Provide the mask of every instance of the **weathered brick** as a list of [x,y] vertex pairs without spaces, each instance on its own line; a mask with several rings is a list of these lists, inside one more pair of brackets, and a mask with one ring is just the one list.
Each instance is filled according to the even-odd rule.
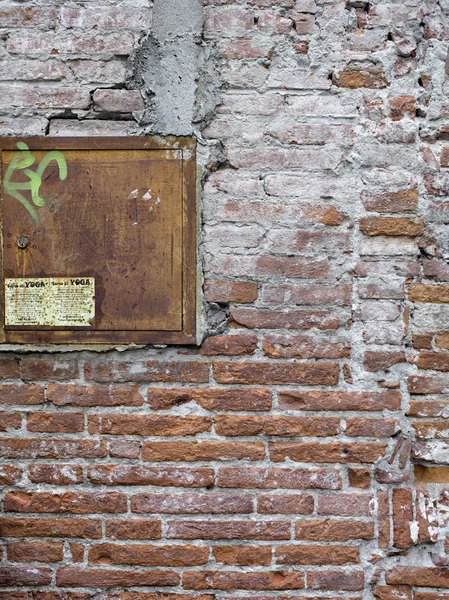
[[195,442],[175,441],[173,442],[149,442],[144,444],[142,451],[142,457],[144,461],[154,462],[175,461],[211,461],[216,460],[220,461],[233,460],[262,460],[265,456],[265,448],[262,442],[232,442],[210,441]]
[[284,521],[199,521],[169,521],[166,537],[180,539],[236,539],[259,540],[283,540],[290,539],[290,521]]
[[254,354],[257,348],[258,340],[257,336],[253,335],[243,335],[235,334],[233,335],[228,335],[212,336],[206,339],[201,348],[201,354],[208,356],[221,355],[234,356]]
[[376,411],[385,409],[396,410],[400,408],[401,398],[401,393],[392,391],[372,392],[352,392],[332,391],[328,392],[314,391],[293,391],[282,391],[279,395],[279,406],[283,409],[287,409],[314,411],[326,410],[333,411],[347,411],[351,410],[366,411]]
[[311,514],[314,509],[314,500],[313,496],[306,494],[290,494],[286,495],[276,494],[259,494],[257,501],[257,509],[259,513],[266,514]]
[[149,388],[148,393],[148,401],[151,408],[157,410],[165,410],[185,403],[194,402],[206,410],[227,411],[264,411],[271,409],[272,399],[270,390],[253,388],[249,389],[233,388],[226,389],[214,388],[180,388],[182,389]]
[[365,209],[369,211],[392,213],[415,211],[418,204],[418,190],[413,189],[409,190],[402,190],[395,192],[389,192],[385,191],[379,192],[362,192],[362,199]]
[[186,571],[183,576],[183,585],[185,589],[199,590],[206,589],[235,590],[292,590],[304,588],[304,576],[302,572],[296,571],[262,572],[261,571],[249,573],[234,571],[206,571],[188,572]]
[[46,30],[47,29],[52,29],[56,26],[57,13],[56,9],[49,7],[17,7],[5,6],[1,12],[0,10],[0,28],[14,28],[35,27]]
[[165,467],[162,469],[155,467],[125,465],[119,464],[117,465],[102,465],[89,467],[88,472],[88,477],[93,483],[105,485],[144,485],[163,486],[186,487],[212,487],[214,480],[214,472],[212,468],[189,468]]
[[348,418],[346,421],[346,435],[353,437],[373,437],[378,438],[391,437],[400,431],[400,422],[394,419],[382,418],[383,419],[375,418],[370,419],[364,418],[356,418]]
[[36,567],[14,566],[2,566],[0,569],[0,585],[5,586],[41,586],[50,584],[51,580],[51,570],[47,567]]
[[380,68],[373,67],[364,69],[347,66],[346,68],[339,72],[333,74],[333,84],[339,87],[356,89],[359,88],[372,88],[376,89],[385,88],[387,84],[383,70]]
[[413,521],[413,503],[411,490],[406,488],[402,489],[392,489],[393,515],[393,537],[394,545],[399,548],[407,548],[414,544],[411,537],[411,525]]
[[315,417],[302,417],[274,416],[270,417],[236,416],[224,415],[215,417],[215,430],[218,435],[225,436],[251,436],[263,434],[273,436],[323,436],[338,435],[340,428],[340,419],[332,417],[319,418]]
[[106,521],[106,537],[115,540],[139,540],[160,539],[162,535],[162,526],[160,521],[143,519],[117,519]]
[[199,566],[207,563],[209,558],[209,549],[204,547],[199,547],[191,545],[187,546],[153,546],[146,544],[138,544],[128,545],[108,543],[94,545],[89,548],[88,562],[92,564],[127,565],[150,566],[171,566],[175,567],[190,566]]
[[153,436],[190,436],[211,430],[212,422],[210,417],[192,416],[177,417],[177,416],[160,415],[156,416],[150,415],[132,415],[108,413],[99,415],[91,415],[89,418],[89,434],[126,435]]
[[273,467],[269,468],[257,467],[229,467],[219,469],[218,478],[218,486],[225,488],[249,488],[272,489],[341,489],[341,484],[340,475],[338,469],[328,468],[285,468]]
[[422,567],[422,566],[412,565],[414,566],[403,566],[395,567],[386,573],[386,582],[389,584],[403,584],[412,586],[427,587],[436,588],[434,587],[445,588],[449,588],[449,577],[447,569],[443,568]]
[[270,547],[264,546],[231,546],[213,546],[213,553],[216,563],[228,565],[253,566],[269,566],[271,563],[271,556],[272,552]]
[[342,338],[336,338],[326,337],[315,334],[284,335],[280,334],[269,334],[264,336],[262,348],[265,355],[271,358],[325,358],[329,359],[348,358],[350,354],[350,349],[349,342]]
[[86,514],[93,513],[117,513],[126,512],[127,508],[126,496],[122,493],[116,492],[65,492],[61,494],[56,494],[49,492],[23,492],[15,491],[13,492],[8,492],[5,497],[5,511],[14,512],[23,512],[30,513],[34,512]]
[[101,524],[98,520],[82,518],[28,518],[0,517],[0,530],[2,537],[14,537],[18,538],[29,537],[49,537],[76,538],[97,539],[101,538]]
[[307,583],[309,588],[316,590],[336,590],[355,591],[362,590],[364,586],[364,575],[363,571],[355,570],[350,571],[332,570],[326,571],[309,571],[307,575]]
[[91,29],[114,30],[145,30],[151,25],[151,13],[147,8],[130,6],[122,7],[110,7],[102,6],[100,10],[88,7],[87,8],[67,7],[63,6],[61,10],[60,15],[61,25],[66,28],[77,28],[87,30]]
[[331,311],[317,310],[312,311],[302,310],[277,311],[273,310],[240,307],[238,308],[231,308],[230,314],[233,321],[238,324],[253,329],[265,328],[270,329],[299,329],[304,330],[315,328],[322,330],[334,330],[338,329],[340,325],[340,321]]
[[25,542],[9,542],[7,546],[8,559],[14,562],[58,562],[63,560],[63,542],[33,542],[27,541]]
[[370,442],[360,443],[351,443],[336,442],[330,443],[308,442],[269,442],[270,459],[275,462],[281,462],[287,459],[297,462],[315,462],[326,463],[330,462],[341,463],[374,463],[383,455],[386,449],[386,444]]
[[276,562],[280,564],[305,566],[312,565],[332,565],[339,566],[351,564],[356,564],[360,562],[358,548],[349,546],[337,546],[339,545],[324,546],[314,545],[310,546],[301,544],[294,546],[278,546],[276,549]]
[[258,286],[256,282],[210,280],[205,283],[205,297],[212,302],[225,303],[252,303],[257,299],[258,293]]
[[18,483],[22,477],[23,473],[23,468],[14,466],[9,464],[0,464],[0,485],[12,485]]
[[93,96],[94,110],[98,112],[104,111],[107,112],[114,112],[131,113],[135,111],[140,111],[144,110],[144,103],[141,95],[138,90],[125,90],[120,89],[116,90],[108,89],[104,89],[95,91]]
[[84,413],[66,412],[61,412],[54,414],[43,412],[32,413],[30,411],[27,415],[27,430],[34,432],[74,433],[84,431]]
[[1,416],[0,431],[4,431],[15,430],[20,429],[22,422],[21,414],[19,413],[1,412]]
[[34,483],[43,483],[55,485],[68,485],[82,483],[83,479],[83,469],[81,465],[75,464],[58,464],[38,463],[29,465],[29,479]]
[[86,379],[98,382],[126,382],[130,381],[135,382],[174,382],[197,383],[207,383],[209,380],[209,364],[205,362],[178,362],[146,361],[138,363],[134,362],[115,362],[105,361],[92,364],[85,364],[84,368]]
[[45,392],[44,388],[36,385],[26,385],[4,384],[0,384],[0,404],[9,405],[9,404],[16,405],[34,405],[43,404],[45,401]]
[[214,362],[214,376],[217,382],[222,383],[265,384],[281,384],[292,383],[302,385],[337,385],[339,374],[339,369],[337,363],[289,363],[287,362],[274,364],[266,362],[239,363],[225,362]]
[[72,384],[65,385],[59,384],[49,384],[47,388],[47,400],[58,406],[117,406],[121,405],[132,406],[141,406],[144,400],[139,391],[138,386],[96,386],[98,385],[87,386]]
[[365,235],[372,236],[407,236],[414,237],[422,234],[424,230],[423,220],[419,219],[414,219],[402,217],[364,217],[360,219],[360,229]]
[[434,285],[416,284],[409,287],[408,293],[410,301],[415,302],[445,303],[449,303],[449,286],[439,285]]
[[342,493],[335,495],[320,495],[318,499],[318,506],[317,513],[321,515],[345,516],[350,517],[370,516],[373,509],[373,498],[370,494]]
[[251,513],[253,510],[253,500],[250,494],[221,493],[195,494],[186,493],[176,494],[165,494],[143,493],[132,496],[131,501],[131,510],[136,513],[144,513],[193,514],[226,514]]
[[104,442],[100,441],[80,439],[52,439],[44,438],[40,439],[28,438],[0,438],[0,457],[11,458],[50,458],[54,459],[77,458],[98,458],[106,456],[106,446]]
[[167,571],[149,570],[103,569],[95,568],[62,567],[57,570],[56,581],[57,585],[63,587],[77,587],[110,588],[128,586],[176,586],[180,579],[177,573]]
[[344,542],[356,539],[371,540],[374,536],[374,523],[370,522],[351,520],[352,521],[331,519],[314,519],[312,520],[305,520],[297,522],[295,526],[295,537],[299,540],[303,540],[321,542]]

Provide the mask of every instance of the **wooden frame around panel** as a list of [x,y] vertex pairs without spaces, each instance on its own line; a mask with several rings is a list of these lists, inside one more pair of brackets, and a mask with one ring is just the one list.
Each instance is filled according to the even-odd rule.
[[167,344],[196,345],[196,321],[197,273],[196,258],[197,254],[196,231],[196,140],[191,137],[156,137],[116,137],[82,138],[20,137],[0,139],[0,173],[3,173],[2,150],[13,151],[17,149],[16,142],[23,141],[32,150],[181,150],[183,155],[182,163],[183,207],[183,256],[182,297],[183,331],[100,331],[70,328],[54,330],[19,329],[13,330],[5,329],[4,304],[3,226],[3,179],[0,191],[0,217],[1,221],[0,236],[0,284],[2,292],[0,306],[0,343],[25,344],[137,344]]

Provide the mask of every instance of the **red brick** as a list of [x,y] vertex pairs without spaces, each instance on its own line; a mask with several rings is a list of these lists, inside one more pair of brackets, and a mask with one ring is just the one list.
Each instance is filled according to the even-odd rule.
[[340,321],[331,311],[317,310],[312,311],[306,310],[290,310],[286,312],[263,309],[242,308],[231,308],[230,314],[233,321],[239,325],[253,329],[267,328],[268,329],[299,329],[303,330],[315,328],[322,330],[334,330],[340,328]]
[[131,510],[136,513],[144,513],[157,514],[161,513],[176,514],[240,514],[253,512],[253,501],[252,496],[248,494],[221,493],[213,493],[211,492],[206,494],[198,493],[165,494],[143,493],[132,496],[131,501]]
[[22,477],[23,473],[23,468],[14,466],[9,464],[0,464],[0,485],[12,485],[18,483]]
[[24,385],[2,384],[0,387],[0,405],[6,405],[10,404],[15,405],[34,405],[43,404],[45,401],[44,392],[44,388],[36,385]]
[[385,371],[397,364],[407,362],[406,354],[402,351],[366,351],[364,358],[364,367],[368,372]]
[[38,586],[49,585],[51,581],[51,570],[46,567],[4,566],[0,567],[0,586]]
[[[430,334],[413,334],[412,337],[413,348],[418,349],[426,349],[430,350],[432,348],[432,344],[433,334],[429,333]],[[437,345],[438,347],[438,340]]]
[[197,566],[206,564],[209,559],[209,550],[207,547],[187,546],[152,546],[148,544],[138,544],[128,545],[108,543],[94,545],[89,548],[88,561],[91,564],[126,565],[149,566],[171,566],[175,567],[192,566]]
[[45,29],[51,29],[55,27],[57,18],[57,10],[49,7],[40,7],[5,7],[0,13],[0,28],[12,28],[35,27]]
[[162,535],[162,529],[161,522],[156,520],[140,519],[115,519],[106,522],[106,537],[117,540],[139,540],[160,539]]
[[269,450],[271,460],[277,462],[284,461],[287,459],[298,462],[347,463],[375,463],[385,452],[388,444],[371,442],[355,443],[335,442],[331,443],[309,442],[269,442]]
[[[352,285],[336,285],[286,284],[282,283],[276,284],[267,283],[262,285],[262,293],[263,301],[268,304],[318,305],[345,306],[350,304]],[[334,248],[328,251],[334,252],[338,249]],[[304,315],[311,314],[308,310]],[[315,253],[318,249],[319,248],[315,248]],[[315,314],[321,314],[319,311]],[[328,238],[331,235],[327,234]]]
[[419,356],[416,361],[416,363],[419,369],[430,370],[445,371],[445,372],[449,371],[449,355],[444,353],[424,350],[420,352]]
[[205,539],[209,540],[224,539],[257,540],[285,540],[290,539],[290,521],[215,521],[211,520],[205,521],[191,521],[185,520],[183,521],[169,521],[166,536],[167,538],[186,539]]
[[260,30],[264,32],[271,33],[285,34],[290,32],[293,26],[293,21],[289,18],[282,17],[281,15],[274,13],[263,13],[261,17],[258,20],[257,25]]
[[70,552],[72,560],[75,563],[80,563],[84,562],[84,546],[83,544],[75,543],[71,543],[70,545],[69,543]]
[[125,7],[112,7],[102,6],[101,11],[94,8],[89,8],[67,7],[63,6],[61,10],[60,17],[61,25],[66,28],[78,28],[86,30],[92,29],[113,30],[129,30],[133,29],[140,30],[146,30],[150,25],[150,11],[142,6],[142,8],[129,6]]
[[223,335],[219,336],[214,336],[207,338],[201,347],[201,354],[206,356],[223,355],[233,356],[253,354],[257,350],[258,339],[256,335]]
[[270,547],[264,546],[236,546],[213,546],[213,554],[216,562],[219,563],[229,565],[252,566],[269,566],[271,563],[271,559],[272,551]]
[[204,29],[206,36],[219,38],[223,35],[228,36],[238,36],[246,33],[254,28],[254,18],[252,10],[241,8],[232,8],[227,10],[211,11],[206,12],[206,19]]
[[357,591],[364,589],[364,576],[363,571],[348,571],[330,570],[328,571],[309,571],[307,575],[307,584],[310,589]]
[[257,498],[257,511],[262,514],[311,514],[314,509],[314,497],[308,494],[290,494],[286,495],[274,494],[259,494]]
[[349,486],[364,489],[369,489],[371,486],[371,473],[370,469],[362,467],[349,467],[348,472],[348,476]]
[[29,412],[27,415],[27,430],[34,432],[76,433],[84,431],[84,413],[66,412],[51,413],[41,412],[34,413]]
[[22,418],[20,413],[16,413],[4,412],[2,410],[1,414],[0,431],[16,430],[21,428]]
[[215,430],[218,435],[225,436],[251,436],[263,434],[273,436],[324,436],[337,435],[340,430],[340,419],[336,417],[317,417],[261,416],[244,416],[220,415],[215,417]]
[[204,589],[237,590],[291,590],[304,588],[304,576],[302,572],[296,571],[259,572],[219,571],[192,571],[183,573],[183,583],[184,589],[200,590]]
[[3,537],[50,537],[99,539],[102,535],[101,530],[101,523],[95,519],[77,518],[41,518],[37,519],[29,518],[0,517],[0,535]]
[[204,293],[207,300],[220,303],[236,303],[240,304],[247,303],[251,303],[257,300],[258,292],[258,284],[254,282],[236,281],[208,280],[205,284],[205,289]]
[[2,359],[0,362],[0,380],[11,379],[18,379],[20,376],[20,372],[19,365],[18,361],[11,359]]
[[402,584],[412,586],[439,588],[449,588],[449,570],[445,568],[422,567],[413,565],[414,566],[402,566],[396,567],[386,573],[386,582],[389,584]]
[[154,467],[125,465],[120,464],[118,465],[104,465],[92,466],[88,468],[88,477],[93,483],[105,485],[144,485],[163,486],[186,487],[212,487],[214,480],[214,471],[210,468],[192,468],[164,467],[163,469]]
[[312,565],[328,565],[341,566],[351,564],[358,564],[360,561],[358,548],[349,546],[339,546],[335,545],[323,546],[314,545],[310,546],[304,545],[292,545],[290,546],[278,546],[276,549],[276,563],[283,565],[297,565],[301,566]]
[[98,415],[93,415],[89,416],[89,434],[126,435],[153,436],[190,436],[210,430],[212,422],[210,417],[192,416],[185,416],[181,417],[165,415],[135,415],[110,413]]
[[265,456],[265,448],[263,442],[231,442],[209,441],[204,440],[200,442],[175,441],[171,442],[148,442],[143,445],[142,454],[142,459],[145,461],[155,462],[168,461],[202,461],[225,460],[263,460]]
[[230,411],[265,411],[270,410],[272,402],[271,393],[268,389],[260,389],[254,388],[246,389],[233,388],[235,389],[205,388],[171,388],[167,389],[163,388],[149,388],[148,393],[148,401],[151,408],[155,410],[166,410],[184,403],[195,402],[206,410],[219,411],[225,410]]
[[387,191],[374,193],[372,192],[362,192],[362,199],[364,206],[367,211],[394,213],[410,211],[415,211],[418,203],[418,190],[414,189],[410,190],[402,190],[395,192],[389,192]]
[[376,600],[412,600],[411,591],[410,587],[404,586],[376,586],[373,591]]
[[229,362],[214,362],[214,376],[217,382],[222,383],[267,384],[282,384],[290,383],[302,385],[337,385],[339,376],[339,369],[338,364],[330,362],[322,363],[298,363],[280,362],[275,364],[264,362],[241,362],[237,363]]
[[5,511],[33,513],[34,512],[86,514],[93,513],[119,513],[127,511],[127,503],[125,494],[117,492],[65,492],[58,494],[47,492],[27,492],[13,491],[7,493],[5,497],[4,504]]
[[383,88],[387,86],[384,73],[382,69],[376,67],[363,69],[361,68],[356,68],[347,66],[344,70],[333,74],[333,83],[338,87],[350,88],[354,89],[361,88],[372,88],[376,89]]
[[415,432],[416,438],[427,439],[444,439],[448,437],[448,425],[446,422],[439,420],[427,421],[423,421],[419,420],[421,421],[416,421],[411,424]]
[[63,385],[55,384],[49,384],[47,391],[47,400],[58,406],[94,406],[117,406],[121,405],[132,406],[141,406],[144,401],[138,386],[116,386],[112,387],[104,386],[85,386],[74,384]]
[[362,411],[399,410],[401,403],[401,393],[392,391],[373,392],[311,391],[295,391],[283,391],[279,393],[279,408],[286,410],[295,410],[318,411],[324,410],[331,411],[348,411],[353,410]]
[[336,495],[323,495],[319,496],[317,513],[321,515],[346,516],[349,517],[370,516],[373,509],[373,497],[369,494],[340,493]]
[[270,468],[258,467],[230,467],[226,468],[220,468],[218,475],[218,486],[226,488],[249,488],[272,489],[341,489],[341,481],[339,471],[332,468],[283,468],[275,467]]
[[390,541],[390,515],[389,498],[388,491],[378,491],[378,504],[379,526],[379,547],[383,549],[388,548]]
[[131,113],[135,111],[142,111],[145,107],[140,91],[136,90],[116,89],[101,89],[95,91],[93,96],[94,110],[98,112],[104,111],[107,112],[114,112]]
[[135,459],[140,457],[141,444],[139,441],[135,441],[124,439],[117,439],[109,442],[109,456],[114,457]]
[[39,359],[23,358],[20,362],[20,373],[21,377],[24,381],[43,380],[50,380],[54,381],[75,379],[79,377],[79,371],[78,362],[74,360],[68,360],[64,361],[52,359]]
[[346,419],[346,435],[356,437],[373,437],[378,438],[391,437],[401,430],[400,422],[394,419],[382,418],[378,418],[369,419],[356,417]]
[[29,467],[29,479],[34,483],[43,483],[55,485],[68,485],[82,483],[83,479],[83,469],[81,465],[73,464],[55,464],[42,463],[38,464],[31,464]]
[[287,336],[280,334],[269,334],[263,337],[263,350],[265,355],[271,358],[325,358],[329,359],[348,358],[350,354],[350,347],[349,343],[343,339],[335,339],[309,334],[291,335]]
[[100,587],[109,588],[129,586],[174,586],[178,585],[180,577],[177,573],[167,571],[149,570],[101,569],[68,567],[58,568],[56,579],[56,585],[63,587]]
[[33,439],[29,438],[19,439],[0,438],[0,457],[11,458],[51,458],[55,459],[74,458],[97,458],[106,456],[106,448],[105,443],[101,441],[78,439]]
[[374,523],[354,520],[318,519],[311,520],[303,520],[296,523],[295,528],[295,539],[319,542],[344,542],[357,539],[370,540],[374,538]]
[[403,488],[403,489],[392,489],[393,507],[393,533],[394,545],[399,548],[407,548],[413,546],[413,541],[411,537],[410,525],[413,521],[414,523],[413,514],[412,494],[410,489]]
[[8,560],[14,562],[58,562],[63,560],[63,542],[32,542],[28,540],[25,542],[9,542],[7,546]]
[[360,228],[361,232],[368,236],[408,236],[413,237],[421,235],[424,230],[422,219],[418,219],[395,217],[364,217],[360,219]]
[[209,364],[205,362],[169,362],[155,361],[133,362],[115,362],[107,361],[84,365],[86,379],[101,382],[124,382],[128,381],[137,382],[173,382],[196,383],[207,383],[209,380]]
[[111,33],[83,32],[79,34],[65,33],[60,31],[47,33],[31,31],[12,32],[8,37],[7,47],[9,52],[13,54],[24,54],[32,56],[46,56],[50,54],[64,54],[80,56],[91,58],[95,55],[102,57],[109,56],[127,56],[132,52],[136,39],[136,35],[124,31]]
[[253,39],[243,38],[232,40],[223,40],[218,43],[218,47],[227,60],[239,60],[263,58],[269,58],[273,50],[273,45],[269,42],[263,42]]

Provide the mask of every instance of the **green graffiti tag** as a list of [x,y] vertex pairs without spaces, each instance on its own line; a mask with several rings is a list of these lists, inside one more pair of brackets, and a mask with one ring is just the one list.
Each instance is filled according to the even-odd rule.
[[[59,169],[59,177],[61,181],[65,180],[67,176],[67,163],[62,153],[58,151],[49,151],[42,159],[34,172],[30,167],[36,162],[36,159],[30,151],[27,145],[23,142],[17,142],[17,146],[19,150],[14,156],[6,172],[4,179],[4,188],[7,193],[18,200],[25,207],[32,217],[35,222],[39,222],[39,216],[35,206],[40,207],[45,206],[45,199],[41,197],[39,193],[42,182],[42,176],[45,170],[52,161],[56,161]],[[21,170],[29,179],[29,181],[23,182],[15,182],[11,181],[15,171]],[[22,194],[22,191],[30,191],[33,204]]]

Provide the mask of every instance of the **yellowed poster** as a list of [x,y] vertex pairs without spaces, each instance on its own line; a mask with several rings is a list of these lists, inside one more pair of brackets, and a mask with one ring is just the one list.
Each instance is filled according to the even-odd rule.
[[13,278],[5,279],[5,325],[64,326],[91,326],[95,315],[95,281],[93,277],[73,277],[71,278]]

